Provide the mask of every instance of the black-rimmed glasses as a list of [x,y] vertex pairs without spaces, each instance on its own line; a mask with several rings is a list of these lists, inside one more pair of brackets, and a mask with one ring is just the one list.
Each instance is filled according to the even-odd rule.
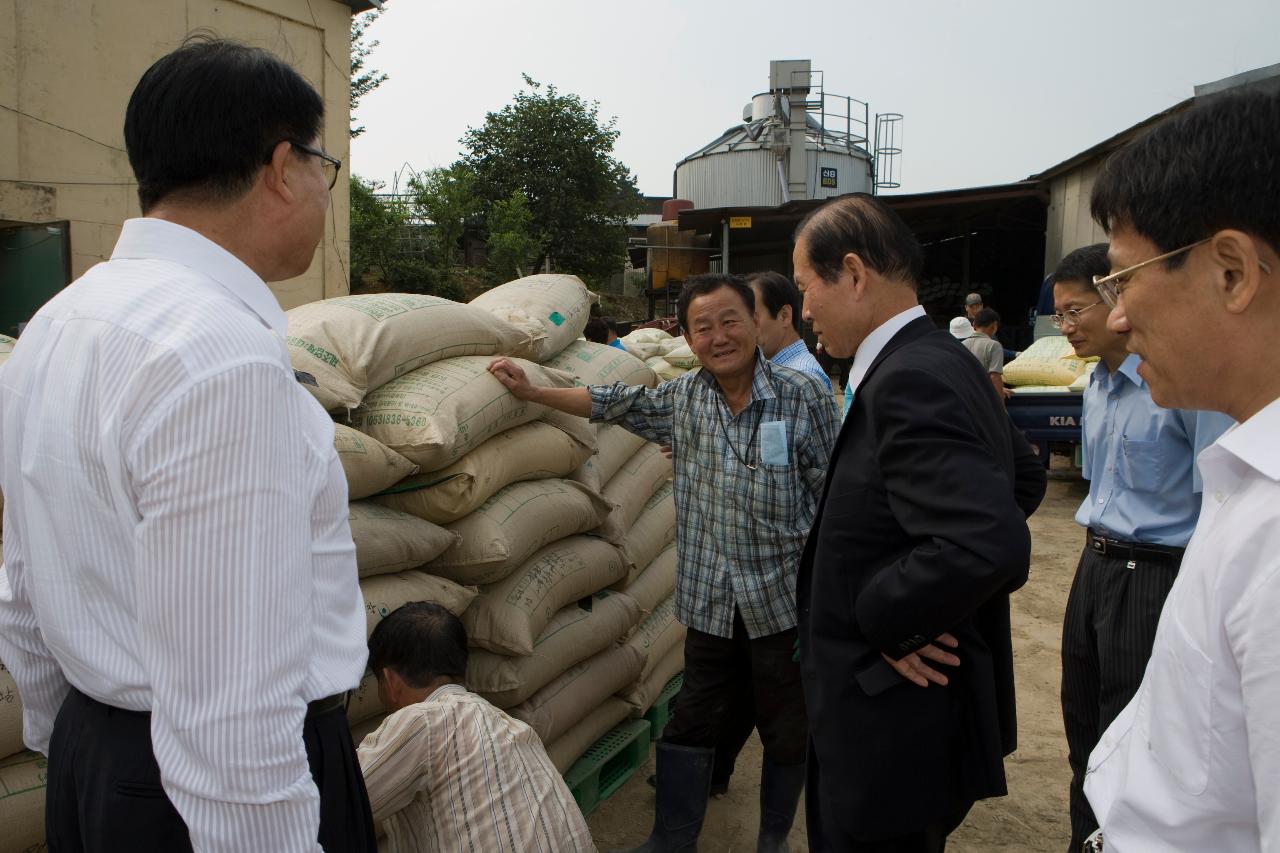
[[335,185],[342,165],[341,160],[315,147],[292,140],[287,140],[295,149],[320,158],[324,169],[327,173],[331,167],[332,171],[328,176],[328,186],[331,191]]

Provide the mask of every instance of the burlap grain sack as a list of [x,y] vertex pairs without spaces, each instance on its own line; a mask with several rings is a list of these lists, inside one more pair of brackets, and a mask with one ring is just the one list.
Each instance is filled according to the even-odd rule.
[[620,382],[626,385],[641,385],[654,388],[657,381],[655,374],[643,362],[624,350],[607,345],[581,340],[575,340],[559,353],[544,362],[544,366],[552,367],[574,376],[578,385],[610,385]]
[[505,656],[477,649],[470,652],[467,673],[467,686],[497,707],[506,709],[524,701],[570,667],[613,645],[639,621],[639,607],[633,599],[622,593],[603,591],[589,598],[590,609],[585,609],[577,603],[569,605],[555,615],[534,644],[533,654],[528,656]]
[[683,343],[665,352],[660,353],[666,361],[674,367],[683,368],[687,370],[700,366],[700,361],[690,348],[687,343]]
[[640,360],[646,362],[650,359],[661,355],[662,351],[662,344],[655,342],[638,342],[636,343],[625,343],[624,346],[627,353]]
[[651,670],[630,688],[617,695],[630,706],[632,715],[641,716],[651,708],[669,681],[684,670],[683,643],[670,651],[653,666]]
[[671,596],[674,590],[678,564],[675,545],[671,543],[646,566],[632,577],[631,581],[624,586],[615,586],[618,590],[624,592],[634,598],[646,614],[652,611],[660,604]]
[[471,513],[502,488],[515,482],[568,476],[595,453],[596,433],[585,420],[553,411],[542,419],[518,426],[495,435],[451,465],[438,471],[411,477],[396,486],[391,493],[377,498],[378,503],[442,525],[455,521]]
[[353,726],[380,714],[385,714],[386,709],[379,698],[376,678],[372,672],[366,671],[358,687],[350,694],[347,707],[347,716],[349,725]]
[[310,303],[288,310],[288,345],[292,366],[315,377],[318,387],[306,385],[327,409],[355,408],[367,394],[388,381],[427,364],[458,356],[508,354],[527,342],[522,332],[486,311],[438,297],[403,293],[344,296]]
[[670,381],[678,378],[688,372],[685,368],[677,368],[660,355],[646,359],[645,363],[657,375],[660,382]]
[[367,634],[371,634],[375,625],[388,614],[407,602],[426,601],[438,603],[457,615],[461,615],[477,594],[476,590],[461,586],[448,580],[418,571],[409,570],[395,574],[382,575],[361,579],[359,584],[365,603],[368,623]]
[[362,501],[349,504],[349,522],[356,549],[357,568],[360,577],[393,573],[422,566],[459,542],[458,534],[417,517],[367,501]]
[[34,752],[24,751],[0,761],[0,849],[8,853],[28,853],[45,850],[45,806],[48,763],[44,756]]
[[673,649],[682,647],[687,629],[676,617],[674,596],[669,596],[654,607],[642,620],[627,642],[644,656],[645,662],[641,675],[642,679],[648,675],[664,656]]
[[614,694],[632,684],[640,677],[643,661],[637,650],[628,644],[609,648],[571,667],[525,701],[507,710],[509,715],[530,725],[545,743],[555,740],[593,709]]
[[660,329],[652,328],[638,328],[630,332],[626,335],[620,338],[621,342],[625,345],[636,343],[659,343],[673,339],[672,335]]
[[1037,386],[1069,386],[1086,371],[1086,361],[1075,357],[1074,349],[1063,335],[1049,335],[1037,340],[1016,358],[1004,367],[1003,381],[1011,387]]
[[676,514],[673,482],[667,481],[646,502],[640,514],[624,537],[621,549],[630,573],[625,583],[631,583],[640,572],[662,551],[675,540]]
[[335,424],[335,448],[347,479],[349,500],[357,500],[367,497],[394,485],[419,470],[412,462],[369,436],[343,424]]
[[609,479],[603,492],[604,499],[615,507],[595,533],[613,543],[620,546],[650,499],[672,476],[672,462],[662,454],[657,444],[646,443]]
[[597,493],[602,492],[605,485],[628,460],[647,442],[619,425],[603,424],[598,427],[596,440],[597,446],[597,453],[585,461],[570,477],[574,480],[582,483]]
[[558,274],[539,274],[525,277],[496,287],[471,300],[470,305],[487,311],[526,334],[527,345],[514,349],[513,353],[541,363],[559,353],[583,333],[594,297],[577,276]]
[[546,752],[559,773],[565,774],[582,755],[597,741],[632,714],[630,706],[619,697],[611,697],[587,713],[582,719],[554,741],[546,744]]
[[[427,365],[395,379],[369,394],[361,407],[352,413],[351,425],[407,457],[424,472],[432,472],[448,466],[496,434],[545,415],[547,408],[515,398],[487,369],[492,359],[486,356],[464,356]],[[571,387],[572,378],[528,362],[520,364],[535,384],[558,387]]]
[[549,543],[596,528],[611,511],[611,506],[601,497],[580,484],[560,479],[547,479],[515,483],[500,490],[477,509],[446,528],[461,536],[459,544],[447,550],[426,567],[433,573],[463,584],[492,584],[503,580],[522,565],[538,550]]
[[626,575],[626,570],[617,548],[597,538],[577,535],[550,544],[538,551],[522,566],[504,580],[487,588],[471,604],[462,616],[470,645],[502,654],[532,655],[534,643],[548,623],[562,608],[610,585]]
[[4,664],[0,661],[0,757],[12,755],[24,749],[22,734],[22,707],[16,683]]

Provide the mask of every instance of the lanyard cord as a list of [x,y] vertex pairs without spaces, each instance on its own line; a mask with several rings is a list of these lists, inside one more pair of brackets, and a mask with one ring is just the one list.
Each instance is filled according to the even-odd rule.
[[[717,406],[717,412],[719,423],[725,438],[726,442],[734,456],[740,463],[750,470],[757,470],[757,465],[752,464],[744,459],[738,452],[728,432],[721,408]],[[763,417],[763,408],[758,416],[747,445],[748,453],[751,447],[754,443]]]

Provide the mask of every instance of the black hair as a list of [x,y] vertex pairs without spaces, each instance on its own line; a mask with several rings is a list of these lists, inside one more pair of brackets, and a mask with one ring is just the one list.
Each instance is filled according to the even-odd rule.
[[[1174,251],[1230,227],[1258,237],[1280,253],[1280,209],[1275,196],[1280,179],[1280,92],[1265,94],[1257,91],[1219,95],[1158,126],[1114,153],[1102,167],[1091,194],[1091,214],[1110,233],[1118,227],[1127,227],[1154,243],[1161,253]],[[1165,261],[1167,269],[1175,269],[1185,261],[1185,253]]]
[[227,40],[196,37],[154,63],[141,77],[127,105],[124,134],[129,160],[138,182],[138,196],[143,214],[169,195],[182,192],[206,201],[229,201],[245,193],[280,141],[310,144],[318,136],[324,111],[320,95],[298,72],[270,52]]
[[726,287],[736,292],[745,304],[749,315],[755,312],[755,294],[744,277],[739,275],[719,273],[708,273],[691,277],[685,281],[677,302],[677,313],[681,329],[688,332],[688,314],[689,306],[694,299]]
[[1081,282],[1091,290],[1094,276],[1106,276],[1110,271],[1110,263],[1107,255],[1108,243],[1099,243],[1075,249],[1062,259],[1052,275],[1053,284],[1068,282]]
[[994,323],[999,323],[1001,319],[999,314],[993,308],[987,307],[983,307],[975,316],[972,321],[972,325],[975,329],[979,327],[987,327]]
[[835,282],[841,274],[845,254],[856,253],[867,266],[885,277],[902,280],[915,290],[923,268],[923,251],[917,239],[901,218],[881,200],[864,193],[854,193],[834,200],[809,213],[797,227],[794,238],[797,243],[803,238],[807,246],[809,264],[827,282]]
[[393,670],[412,688],[423,688],[442,675],[461,682],[465,678],[468,659],[468,650],[466,632],[461,620],[446,608],[436,603],[419,601],[402,605],[377,623],[369,639],[369,668],[378,676],[385,667]]
[[591,317],[586,324],[584,331],[584,336],[587,341],[603,344],[607,343],[609,327],[605,321],[599,317]]
[[791,306],[791,322],[797,334],[801,333],[801,316],[803,305],[803,296],[789,278],[777,272],[771,271],[764,271],[748,274],[745,279],[749,285],[758,286],[763,307],[768,311],[770,316],[776,318],[783,307]]

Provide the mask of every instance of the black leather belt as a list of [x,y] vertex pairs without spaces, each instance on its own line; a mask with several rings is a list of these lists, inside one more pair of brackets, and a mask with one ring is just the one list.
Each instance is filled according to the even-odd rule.
[[1185,552],[1185,548],[1143,543],[1129,542],[1110,538],[1093,529],[1089,529],[1087,539],[1090,550],[1097,554],[1123,559],[1133,559],[1137,557],[1154,558],[1175,561],[1181,560]]
[[347,704],[348,692],[342,692],[331,696],[315,700],[308,703],[306,717],[311,718],[333,711],[340,708],[345,710]]

